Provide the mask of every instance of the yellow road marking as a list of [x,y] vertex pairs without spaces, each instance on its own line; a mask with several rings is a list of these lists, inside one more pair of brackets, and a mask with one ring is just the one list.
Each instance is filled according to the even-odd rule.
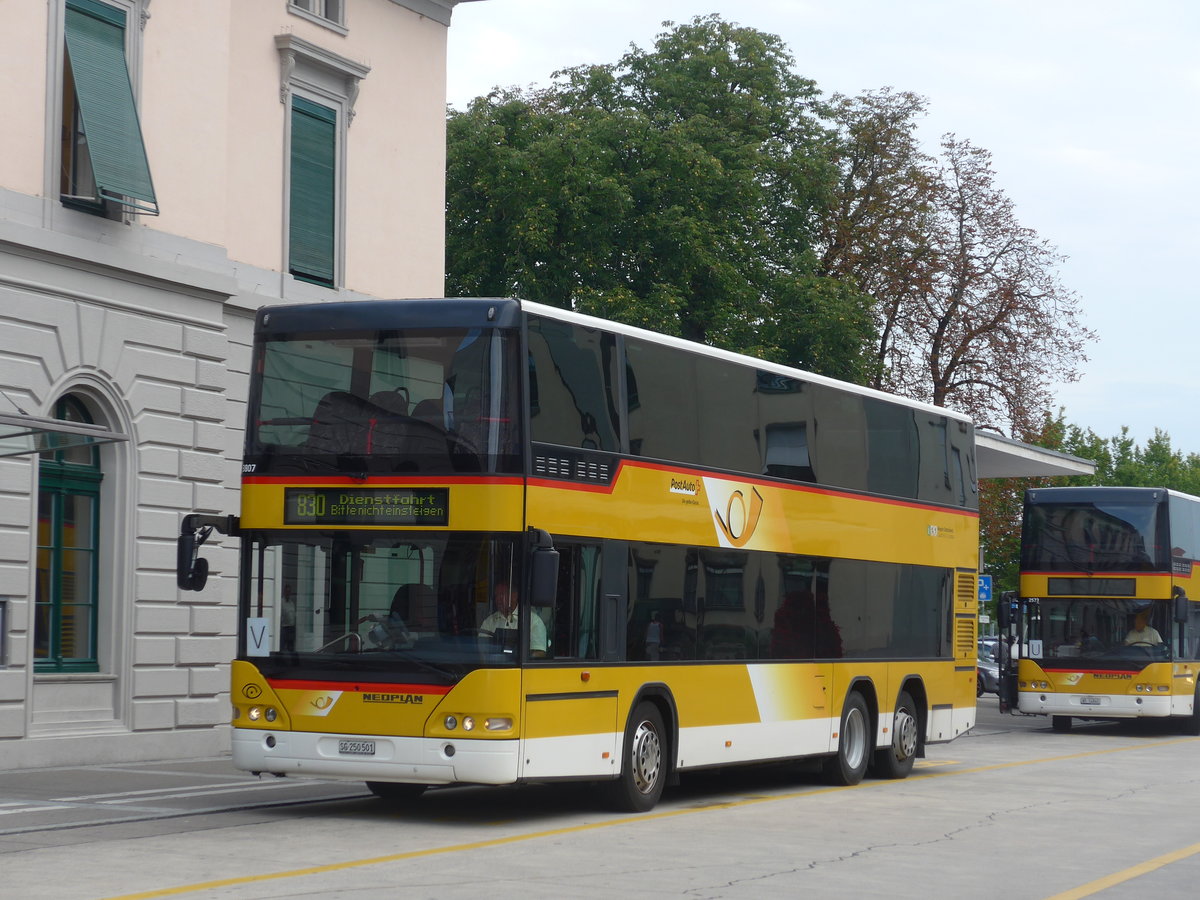
[[[850,786],[820,788],[769,796],[759,796],[620,818],[504,837],[276,872],[228,878],[116,896],[107,900],[147,900],[234,886],[321,874],[418,858],[497,847],[521,842],[585,832],[620,825],[637,824],[716,810],[737,808],[763,803],[797,799],[827,793],[903,784],[898,781],[866,781]],[[920,780],[958,775],[964,775],[1046,763],[1056,762],[1181,743],[1196,742],[1197,738],[1184,738],[1147,745],[1143,744],[946,771],[924,771],[915,777]],[[1053,897],[1046,900],[1075,900],[1199,852],[1200,844],[1196,844]],[[939,763],[924,764],[921,769],[936,768]]]
[[1200,843],[1197,843],[1163,855],[1064,892],[1054,895],[1046,900],[1078,900],[1161,868],[1196,854],[1200,852]]

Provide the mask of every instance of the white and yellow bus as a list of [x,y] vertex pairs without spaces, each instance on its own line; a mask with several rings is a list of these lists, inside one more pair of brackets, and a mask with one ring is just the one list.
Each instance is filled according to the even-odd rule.
[[240,517],[188,516],[180,541],[180,586],[199,589],[207,569],[196,550],[213,527],[242,537],[239,650],[232,677],[234,763],[249,771],[364,780],[380,797],[413,797],[429,785],[601,781],[618,809],[653,808],[667,782],[684,770],[819,757],[831,782],[852,785],[864,776],[905,777],[927,744],[952,740],[975,723],[978,513],[972,424],[954,413],[727,352],[560,310],[509,299],[441,299],[273,307],[260,312],[256,325]]
[[1012,654],[1009,698],[1020,712],[1049,715],[1055,730],[1069,731],[1073,719],[1180,718],[1186,734],[1200,735],[1200,604],[1190,600],[1200,551],[1200,499],[1160,488],[1122,487],[1064,487],[1029,490],[1025,495],[1017,614],[1011,624],[1020,654]]

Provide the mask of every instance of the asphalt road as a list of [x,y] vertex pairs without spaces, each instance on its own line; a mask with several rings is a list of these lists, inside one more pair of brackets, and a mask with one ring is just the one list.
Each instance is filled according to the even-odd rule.
[[993,695],[983,696],[977,728],[950,744],[933,747],[909,779],[830,789],[806,766],[773,766],[693,775],[668,791],[657,810],[642,816],[610,813],[581,785],[438,789],[406,807],[393,807],[367,793],[362,784],[253,778],[220,759],[0,773],[0,897],[13,898],[333,898],[623,897],[754,898],[764,897],[901,898],[1193,898],[1200,883],[1200,777],[1196,763],[1200,739],[1183,737],[1164,723],[1079,725],[1068,734],[1054,734],[1045,718],[1000,715]]

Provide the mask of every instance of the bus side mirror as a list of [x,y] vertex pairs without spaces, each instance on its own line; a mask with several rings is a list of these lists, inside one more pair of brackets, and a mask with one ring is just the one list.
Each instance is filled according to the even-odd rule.
[[196,514],[191,514],[184,517],[177,542],[177,586],[182,590],[200,591],[204,588],[209,570],[208,561],[198,556],[199,549],[214,530],[227,535],[235,535],[239,533],[239,520],[237,516],[212,516]]
[[1013,616],[1016,600],[1016,593],[1013,591],[1006,591],[1001,593],[997,605],[997,617],[999,625],[1001,631],[1008,631],[1013,623]]
[[533,540],[530,562],[531,569],[530,600],[532,607],[555,607],[558,580],[559,552],[555,549],[548,533],[539,529],[530,529]]
[[208,564],[206,559],[197,556],[199,547],[207,536],[200,537],[197,532],[180,535],[177,539],[177,584],[180,590],[200,591],[205,587],[208,573]]
[[1175,622],[1180,624],[1185,623],[1189,620],[1189,599],[1181,587],[1177,586],[1174,590],[1174,606],[1173,613]]

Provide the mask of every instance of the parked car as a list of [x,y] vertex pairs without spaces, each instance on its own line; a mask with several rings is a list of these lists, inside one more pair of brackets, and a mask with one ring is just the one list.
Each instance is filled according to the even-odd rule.
[[[1000,647],[1000,638],[996,637],[981,637],[978,642],[978,652],[980,657],[991,660],[995,662],[999,662]],[[1013,651],[1014,658],[1020,658],[1021,654],[1019,646],[1014,643],[1010,645]]]
[[985,693],[999,693],[999,668],[995,660],[988,657],[981,651],[977,660],[977,697]]

